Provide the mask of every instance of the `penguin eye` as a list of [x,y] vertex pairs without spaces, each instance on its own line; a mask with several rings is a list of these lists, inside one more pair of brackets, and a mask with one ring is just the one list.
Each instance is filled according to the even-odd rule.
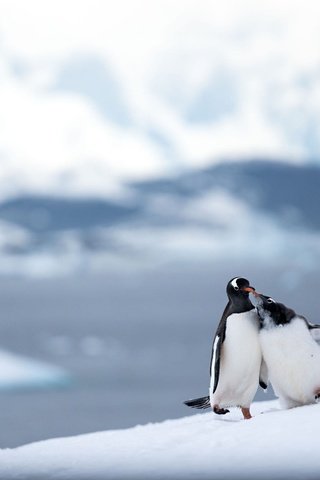
[[239,290],[239,287],[238,286],[234,286],[234,290],[237,291]]
[[267,303],[272,304],[270,303],[275,303],[275,302],[272,298],[268,298]]

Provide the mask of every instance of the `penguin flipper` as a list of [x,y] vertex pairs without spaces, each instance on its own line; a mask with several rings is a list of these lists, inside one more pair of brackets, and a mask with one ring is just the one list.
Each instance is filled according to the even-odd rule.
[[307,323],[308,327],[308,328],[313,339],[319,344],[320,344],[320,325]]
[[215,337],[212,349],[211,362],[210,374],[211,378],[211,387],[212,389],[211,394],[214,394],[217,388],[219,380],[220,372],[220,363],[221,351],[222,347],[225,337],[225,324],[224,329],[219,336],[218,331]]
[[320,345],[320,324],[314,324],[310,322],[303,316],[299,316],[301,315],[297,316],[302,319],[305,323],[313,339]]
[[211,407],[210,402],[209,396],[205,396],[205,397],[198,398],[185,401],[183,403],[188,406],[192,408],[201,409],[206,409]]
[[259,384],[261,388],[265,391],[267,390],[268,384],[268,369],[265,361],[262,359],[260,368],[259,379]]

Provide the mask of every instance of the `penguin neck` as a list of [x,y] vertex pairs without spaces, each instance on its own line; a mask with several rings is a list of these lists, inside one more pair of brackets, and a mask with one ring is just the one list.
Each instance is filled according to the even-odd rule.
[[253,304],[251,302],[249,298],[243,297],[244,298],[229,299],[229,306],[228,311],[229,309],[229,314],[234,313],[240,313],[249,311],[255,308]]

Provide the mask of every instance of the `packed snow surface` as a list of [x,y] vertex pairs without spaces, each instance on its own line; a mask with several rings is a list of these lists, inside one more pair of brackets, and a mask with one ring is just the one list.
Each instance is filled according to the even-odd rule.
[[255,418],[248,420],[242,420],[240,410],[234,409],[227,416],[217,416],[209,412],[174,420],[127,429],[102,432],[73,437],[48,440],[12,449],[0,450],[0,479],[91,479],[128,479],[132,478],[147,479],[229,479],[233,478],[250,479],[256,478],[291,479],[308,479],[319,478],[320,470],[319,439],[320,405],[301,407],[289,410],[281,410],[277,401],[254,403],[252,409]]

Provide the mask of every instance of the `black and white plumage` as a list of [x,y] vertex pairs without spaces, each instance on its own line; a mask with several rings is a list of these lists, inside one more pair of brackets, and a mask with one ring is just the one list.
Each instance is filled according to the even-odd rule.
[[320,325],[310,324],[305,317],[298,315],[291,309],[267,296],[258,295],[257,311],[261,322],[260,341],[262,352],[267,365],[271,384],[283,407],[288,408],[318,402],[320,397],[320,347],[317,342],[319,338]]
[[[267,385],[267,372],[262,360],[259,338],[259,321],[255,308],[249,298],[249,293],[255,290],[245,278],[235,277],[227,283],[227,293],[229,300],[220,320],[214,339],[210,364],[210,381],[209,396],[184,402],[190,407],[203,409],[211,407],[216,414],[224,414],[228,412],[227,407],[236,406],[241,407],[245,418],[251,418],[249,407],[259,384],[265,389]],[[262,377],[258,379],[261,371]]]

